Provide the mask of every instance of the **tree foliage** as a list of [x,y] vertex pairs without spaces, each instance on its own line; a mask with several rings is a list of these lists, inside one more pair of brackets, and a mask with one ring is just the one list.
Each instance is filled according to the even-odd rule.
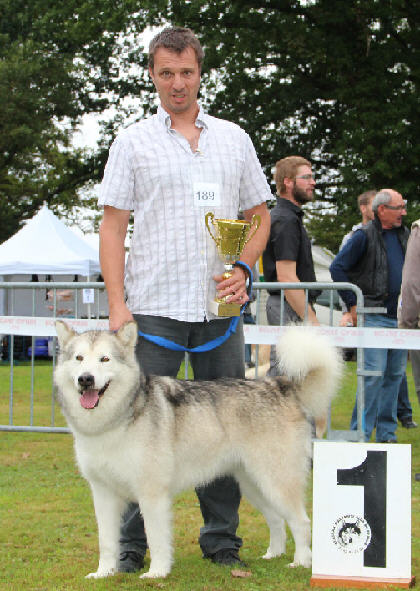
[[[117,129],[131,118],[145,114],[155,105],[154,91],[149,80],[139,35],[148,26],[171,24],[191,27],[202,41],[206,54],[201,97],[210,113],[239,123],[250,133],[269,179],[276,159],[295,153],[310,158],[317,175],[317,200],[310,214],[310,232],[317,242],[335,251],[344,233],[359,217],[355,196],[370,188],[396,187],[410,203],[408,222],[420,215],[418,198],[420,173],[419,156],[419,37],[420,0],[254,0],[205,2],[198,0],[143,0],[141,12],[135,1],[84,0],[53,4],[40,0],[31,2],[0,0],[7,14],[0,27],[0,106],[7,109],[1,117],[0,152],[0,219],[7,220],[7,233],[46,199],[50,204],[63,203],[69,208],[77,201],[77,187],[100,178],[109,144]],[[70,140],[71,131],[85,113],[104,111],[114,105],[116,116],[104,124],[102,140],[94,157],[73,149]]]
[[80,202],[77,188],[98,178],[102,158],[75,148],[72,142],[72,134],[84,115],[90,113],[100,113],[119,101],[124,91],[119,71],[127,45],[120,38],[121,31],[129,31],[134,18],[142,30],[146,25],[143,13],[138,11],[135,0],[68,0],[64,2],[50,2],[46,0],[0,0],[0,242],[14,233],[23,219],[30,218],[45,200],[54,210],[60,205],[67,209]]

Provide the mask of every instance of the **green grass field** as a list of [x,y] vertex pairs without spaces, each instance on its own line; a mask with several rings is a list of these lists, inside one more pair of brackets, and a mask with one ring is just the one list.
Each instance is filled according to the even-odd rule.
[[[174,510],[175,544],[175,564],[168,579],[140,580],[136,574],[127,575],[119,574],[112,578],[100,580],[86,580],[83,575],[96,570],[98,557],[96,524],[89,487],[79,475],[73,457],[72,436],[64,434],[49,434],[0,432],[0,591],[55,591],[165,589],[169,591],[272,590],[298,591],[309,588],[311,571],[303,568],[288,569],[287,564],[293,558],[293,544],[289,535],[286,556],[269,561],[260,559],[268,544],[268,531],[262,516],[245,501],[241,503],[239,533],[245,542],[240,555],[247,562],[251,577],[233,578],[230,567],[219,567],[202,558],[197,541],[201,518],[197,499],[192,490],[176,498]],[[47,362],[38,363],[34,376],[34,425],[48,425],[51,417],[51,365]],[[348,363],[340,392],[334,403],[332,417],[333,428],[346,429],[353,404],[356,383],[354,363]],[[22,364],[14,368],[14,423],[22,425],[29,424],[30,385],[31,381],[29,366]],[[412,575],[420,573],[420,519],[419,515],[420,483],[412,479]],[[412,443],[412,473],[420,472],[420,429],[406,430],[400,427],[397,432],[399,443]],[[9,419],[9,366],[0,366],[0,424],[7,424]],[[409,367],[408,371],[409,387],[415,418],[420,419],[420,413]],[[309,481],[307,496],[308,510],[311,514],[311,485]],[[57,408],[56,425],[63,426],[64,422]]]

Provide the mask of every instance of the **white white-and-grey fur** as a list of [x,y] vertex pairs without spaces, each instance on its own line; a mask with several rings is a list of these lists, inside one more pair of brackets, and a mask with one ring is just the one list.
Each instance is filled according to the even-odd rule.
[[[118,563],[120,517],[128,501],[138,501],[144,519],[151,559],[150,569],[142,577],[164,577],[170,572],[172,560],[171,504],[173,496],[187,488],[204,484],[223,474],[233,474],[238,481],[242,492],[264,515],[270,528],[270,543],[264,559],[284,554],[286,538],[284,518],[291,529],[296,547],[292,565],[311,565],[310,523],[305,510],[304,492],[311,454],[311,417],[323,419],[337,387],[342,365],[339,352],[310,329],[292,327],[286,330],[278,345],[280,364],[284,376],[259,380],[226,379],[203,382],[142,375],[134,355],[138,329],[135,323],[127,323],[117,333],[89,331],[81,334],[74,333],[64,322],[58,321],[56,326],[60,349],[55,375],[61,407],[74,436],[76,456],[82,474],[88,481],[92,491],[99,533],[100,556],[98,570],[87,577],[106,577],[116,572]],[[81,403],[82,391],[86,384],[95,389],[97,404],[91,408],[84,408]]]

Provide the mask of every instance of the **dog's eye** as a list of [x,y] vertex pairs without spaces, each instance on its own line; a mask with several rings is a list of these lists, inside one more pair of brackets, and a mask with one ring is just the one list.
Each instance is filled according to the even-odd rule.
[[81,355],[77,355],[76,358],[77,361],[83,361],[83,356]]
[[109,357],[107,356],[103,356],[100,361],[102,362],[106,362],[110,361]]

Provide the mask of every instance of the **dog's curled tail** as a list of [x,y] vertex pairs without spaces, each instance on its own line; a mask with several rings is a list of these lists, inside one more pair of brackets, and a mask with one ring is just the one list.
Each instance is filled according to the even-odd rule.
[[298,385],[297,394],[302,404],[309,414],[322,422],[326,419],[328,407],[338,388],[343,366],[342,357],[338,349],[331,344],[327,337],[318,333],[315,327],[294,325],[287,327],[282,334],[277,345],[277,352],[280,372],[290,378]]

